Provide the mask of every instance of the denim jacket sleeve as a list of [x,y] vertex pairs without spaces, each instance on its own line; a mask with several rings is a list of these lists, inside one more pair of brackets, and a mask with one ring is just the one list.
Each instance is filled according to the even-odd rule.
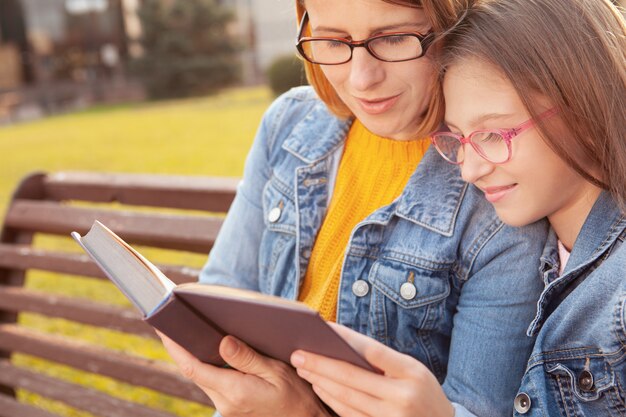
[[536,302],[543,287],[539,269],[539,256],[544,244],[548,226],[542,221],[522,229],[518,229],[503,225],[478,253],[463,284],[454,319],[447,374],[443,387],[448,397],[455,405],[456,417],[466,417],[474,415],[482,417],[512,415],[513,402],[535,339],[526,336],[526,330],[536,311]]
[[200,275],[199,279],[200,283],[224,285],[255,290],[259,291],[259,246],[264,228],[262,200],[263,189],[271,174],[271,167],[269,162],[272,140],[275,135],[274,131],[289,101],[284,99],[278,99],[269,108],[265,114],[257,132],[254,142],[246,160],[243,178],[238,186],[236,196],[221,228],[209,258]]

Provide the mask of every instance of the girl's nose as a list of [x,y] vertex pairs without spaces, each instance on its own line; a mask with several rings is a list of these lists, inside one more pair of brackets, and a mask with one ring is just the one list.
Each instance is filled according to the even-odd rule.
[[463,145],[463,161],[461,165],[461,172],[463,180],[469,183],[474,183],[483,177],[491,173],[495,169],[495,164],[485,159],[479,154],[476,151],[469,143]]

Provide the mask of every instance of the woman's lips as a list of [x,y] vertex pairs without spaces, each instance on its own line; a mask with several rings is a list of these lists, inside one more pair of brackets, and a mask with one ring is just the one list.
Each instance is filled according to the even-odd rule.
[[491,204],[495,203],[503,198],[511,192],[515,187],[516,189],[517,184],[512,184],[512,185],[492,187],[481,188],[485,195],[485,197]]
[[389,110],[397,101],[400,95],[390,97],[370,100],[355,97],[364,112],[371,115],[375,115],[383,113]]

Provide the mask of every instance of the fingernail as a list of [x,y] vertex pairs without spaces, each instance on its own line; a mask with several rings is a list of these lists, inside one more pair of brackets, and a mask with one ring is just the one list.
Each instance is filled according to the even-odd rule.
[[298,353],[294,353],[291,357],[291,362],[294,367],[299,367],[303,365],[304,365],[305,360],[304,356]]
[[224,354],[229,357],[231,357],[235,356],[239,349],[239,343],[237,343],[234,339],[230,338],[226,338],[223,342],[224,346],[223,347]]

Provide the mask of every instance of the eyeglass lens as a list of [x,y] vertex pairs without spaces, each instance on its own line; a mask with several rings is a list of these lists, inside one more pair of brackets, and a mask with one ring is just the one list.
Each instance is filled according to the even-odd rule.
[[[373,56],[384,61],[401,61],[414,59],[419,57],[423,54],[423,49],[419,38],[413,35],[405,34],[407,35],[392,35],[375,38],[366,41],[366,47]],[[301,46],[306,58],[317,63],[324,64],[337,64],[346,62],[350,60],[352,55],[352,46],[348,43],[337,40],[330,40],[315,39],[311,40],[302,40]]]
[[[494,163],[501,163],[506,161],[509,157],[509,148],[507,143],[503,136],[496,132],[476,132],[470,138],[471,144],[476,151],[484,158]],[[436,148],[443,157],[453,163],[459,163],[463,162],[464,154],[464,148],[458,137],[451,135],[439,134],[433,137]]]

